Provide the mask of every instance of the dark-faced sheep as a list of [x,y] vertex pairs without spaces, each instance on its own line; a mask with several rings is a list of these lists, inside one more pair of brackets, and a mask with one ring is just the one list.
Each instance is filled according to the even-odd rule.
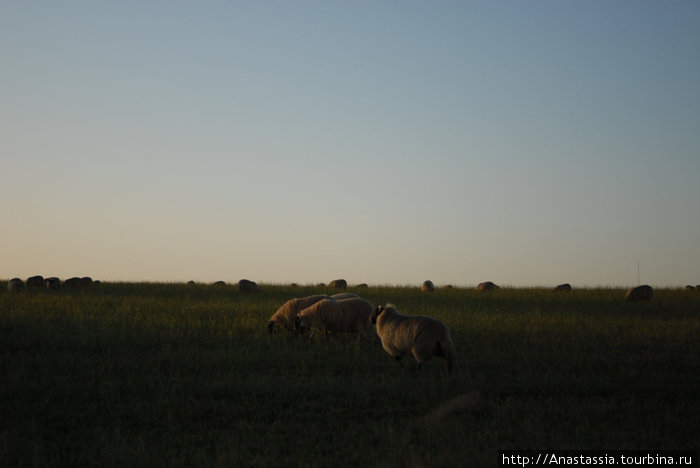
[[344,279],[337,279],[332,281],[328,284],[328,288],[333,289],[343,289],[341,290],[347,289],[347,281]]
[[422,284],[421,286],[421,290],[424,292],[433,292],[434,290],[434,286],[433,282],[429,280],[425,280]]
[[372,303],[360,298],[351,298],[342,300],[324,299],[303,310],[296,316],[296,329],[303,333],[311,330],[311,335],[318,332],[327,334],[346,333],[353,333],[367,336],[374,333],[374,325],[369,321],[374,309]]
[[494,283],[490,281],[486,281],[486,282],[479,283],[476,287],[477,292],[478,291],[491,291],[495,290],[500,289],[500,287]]
[[7,287],[9,292],[14,293],[24,292],[26,288],[24,281],[19,278],[12,278],[9,282],[8,280]]
[[651,301],[653,296],[653,288],[648,285],[642,285],[635,287],[631,288],[627,291],[625,296],[625,300],[634,302],[639,301]]
[[445,358],[447,361],[448,373],[451,373],[456,354],[450,331],[446,324],[435,318],[424,316],[409,316],[401,314],[393,305],[387,303],[386,307],[379,305],[371,316],[371,322],[376,324],[376,330],[384,350],[399,362],[404,355],[411,354],[417,362],[417,368],[423,363],[430,360],[433,356]]
[[268,323],[268,331],[272,333],[280,329],[283,329],[292,332],[295,328],[295,320],[299,312],[324,299],[328,299],[328,295],[314,295],[300,298],[294,298],[287,301],[273,314]]
[[571,292],[572,290],[572,288],[570,284],[569,283],[565,283],[563,284],[557,285],[554,289],[555,292]]

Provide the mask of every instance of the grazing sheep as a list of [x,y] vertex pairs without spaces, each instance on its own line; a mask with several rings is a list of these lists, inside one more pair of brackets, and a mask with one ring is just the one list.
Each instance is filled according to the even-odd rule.
[[64,281],[63,286],[66,288],[79,288],[82,284],[81,278],[77,277],[72,277]]
[[626,292],[625,299],[627,301],[638,301],[642,300],[647,301],[651,301],[653,296],[653,288],[648,285],[643,285],[631,288]]
[[26,287],[24,281],[19,278],[12,278],[7,284],[8,291],[12,293],[17,293],[25,291]]
[[447,362],[448,373],[451,374],[456,353],[449,328],[442,321],[426,316],[408,316],[401,314],[391,303],[384,306],[379,305],[371,317],[371,322],[376,324],[376,330],[385,351],[399,362],[405,354],[411,354],[417,362],[419,367],[434,356],[446,358]]
[[88,277],[82,277],[81,279],[80,277],[81,286],[88,287],[92,285],[93,283],[93,282],[92,278]]
[[421,286],[421,290],[424,292],[433,292],[434,290],[434,285],[431,280],[425,280],[422,284]]
[[364,289],[369,287],[367,283],[361,283],[356,286],[357,289]]
[[60,289],[61,285],[61,281],[59,278],[55,277],[50,277],[45,279],[45,285],[47,289],[49,289],[53,290]]
[[196,284],[194,280],[189,280],[186,284],[189,286],[195,286]]
[[244,293],[250,293],[259,292],[260,290],[258,286],[255,282],[245,279],[241,279],[238,283],[239,292]]
[[691,285],[686,285],[685,288],[686,290],[691,291],[695,291],[695,287]]
[[287,301],[273,314],[268,323],[268,330],[271,334],[281,328],[291,332],[295,330],[295,320],[298,313],[310,306],[324,299],[328,299],[328,295],[315,295],[299,298],[291,299]]
[[329,297],[332,299],[336,300],[340,300],[353,298],[357,298],[361,297],[357,294],[353,293],[338,293],[331,296]]
[[337,279],[332,281],[328,284],[328,288],[333,289],[347,289],[347,281],[343,279]]
[[500,289],[500,287],[492,282],[491,281],[487,281],[485,282],[479,283],[476,288],[477,291],[490,291]]
[[568,292],[572,291],[572,288],[570,284],[569,283],[565,283],[563,284],[557,285],[554,289],[555,292]]
[[374,327],[370,320],[374,307],[370,302],[360,298],[351,298],[337,301],[330,299],[322,300],[303,310],[297,315],[295,325],[297,330],[302,331],[311,330],[311,336],[318,331],[328,334],[343,333],[354,333],[362,335],[369,335],[373,333]]
[[44,277],[40,275],[35,275],[37,276],[33,276],[26,279],[25,284],[27,289],[44,288],[45,286],[44,281]]
[[227,286],[227,283],[224,281],[220,280],[213,283],[213,286],[221,287],[222,286]]

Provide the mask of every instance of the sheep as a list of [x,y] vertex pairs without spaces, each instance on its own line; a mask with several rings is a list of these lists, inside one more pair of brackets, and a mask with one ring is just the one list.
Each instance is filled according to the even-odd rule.
[[27,289],[44,288],[45,284],[44,283],[44,277],[40,275],[35,275],[37,276],[33,276],[26,279],[25,284]]
[[361,297],[357,294],[353,293],[338,293],[331,296],[329,297],[335,300],[340,300],[352,298],[357,298]]
[[93,283],[93,279],[90,277],[81,277],[80,280],[81,286],[86,287],[88,287],[92,285]]
[[563,284],[557,285],[554,289],[555,292],[568,292],[572,291],[572,288],[570,284],[569,283],[565,283]]
[[295,330],[295,319],[298,313],[303,310],[321,300],[330,298],[324,294],[322,295],[315,295],[299,298],[294,298],[287,301],[273,314],[268,323],[268,330],[270,334],[281,328],[291,332]]
[[638,301],[642,300],[647,301],[651,301],[653,296],[653,288],[648,285],[643,285],[631,288],[626,292],[625,297],[625,301]]
[[695,291],[696,288],[694,286],[690,285],[686,285],[685,288],[688,291]]
[[45,285],[47,289],[53,289],[51,290],[60,289],[61,285],[61,281],[59,278],[55,277],[50,277],[45,279]]
[[72,277],[68,279],[67,279],[63,282],[63,286],[66,288],[78,288],[82,285],[81,278],[77,277]]
[[490,281],[486,281],[486,282],[479,283],[476,287],[477,292],[478,291],[490,291],[495,290],[501,288],[499,286]]
[[421,286],[421,290],[424,292],[433,292],[434,290],[434,285],[431,280],[425,280],[422,284]]
[[353,333],[366,336],[374,334],[374,325],[369,320],[375,307],[367,300],[360,298],[351,298],[342,300],[324,299],[299,312],[295,321],[295,328],[302,332],[311,330],[310,337],[318,331],[328,334],[343,333]]
[[333,289],[347,289],[347,281],[344,279],[337,279],[332,281],[328,284],[328,288]]
[[401,314],[391,303],[385,306],[379,305],[371,316],[371,322],[376,325],[376,330],[385,351],[399,362],[404,355],[411,354],[417,363],[417,368],[434,356],[445,358],[447,362],[448,375],[452,373],[453,364],[456,354],[450,331],[446,324],[435,318],[424,316],[408,316]]
[[255,282],[245,279],[241,279],[238,283],[239,292],[244,293],[248,293],[259,292],[260,290],[258,286]]
[[228,285],[227,284],[225,281],[220,280],[215,282],[214,281],[213,286],[219,287],[223,287]]
[[25,291],[26,287],[24,281],[19,278],[12,278],[7,284],[8,291],[12,293],[17,293]]

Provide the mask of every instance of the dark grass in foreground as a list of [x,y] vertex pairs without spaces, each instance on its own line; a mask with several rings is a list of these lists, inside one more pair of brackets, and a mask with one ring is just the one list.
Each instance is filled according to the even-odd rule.
[[613,289],[582,290],[563,295],[536,289],[501,290],[485,294],[463,289],[441,290],[429,295],[412,288],[372,288],[356,291],[375,304],[392,302],[405,314],[428,314],[444,321],[451,327],[458,354],[454,378],[447,378],[444,361],[435,359],[416,372],[409,357],[400,368],[376,343],[343,338],[306,340],[266,334],[269,316],[288,298],[320,292],[313,288],[264,285],[260,294],[242,295],[234,288],[172,284],[106,284],[85,291],[39,291],[18,295],[0,292],[0,461],[8,466],[495,466],[501,449],[696,449],[700,435],[700,293],[658,290],[652,303],[632,304],[621,301],[625,291]]

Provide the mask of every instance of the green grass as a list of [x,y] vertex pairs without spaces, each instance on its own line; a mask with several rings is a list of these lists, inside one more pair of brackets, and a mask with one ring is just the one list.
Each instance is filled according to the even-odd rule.
[[[268,335],[266,325],[271,314],[288,298],[321,292],[316,288],[263,285],[260,294],[242,295],[234,288],[199,285],[136,283],[107,283],[83,291],[39,291],[13,295],[0,291],[0,461],[9,466],[496,466],[500,449],[698,449],[700,402],[700,293],[659,289],[651,303],[625,304],[622,289],[594,289],[555,294],[543,289],[509,289],[486,293],[463,289],[441,290],[426,295],[416,288],[376,287],[356,291],[375,304],[391,302],[406,314],[427,314],[445,321],[451,328],[458,353],[454,377],[448,379],[444,361],[435,359],[416,372],[409,357],[401,368],[376,343],[346,338],[304,340],[282,334]],[[445,410],[440,416],[430,417],[440,407]]]

